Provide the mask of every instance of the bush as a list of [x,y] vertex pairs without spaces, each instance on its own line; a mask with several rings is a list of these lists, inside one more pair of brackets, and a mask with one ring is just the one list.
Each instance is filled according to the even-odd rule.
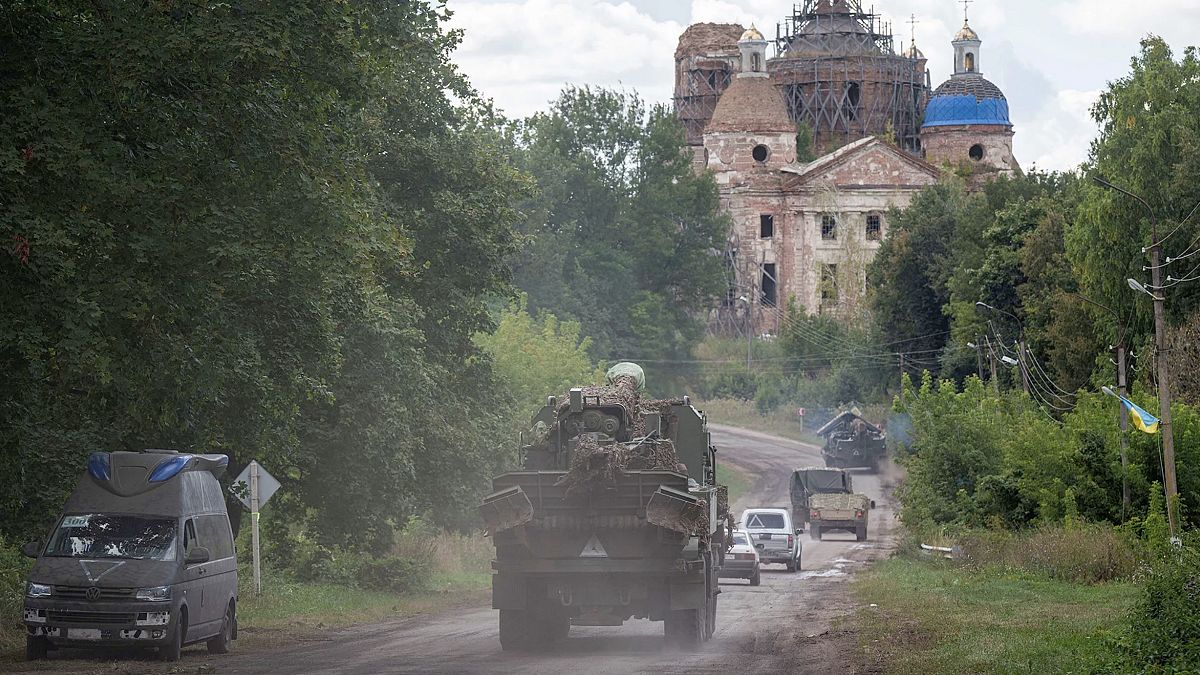
[[420,590],[426,587],[431,575],[431,568],[426,562],[392,556],[361,561],[357,573],[357,582],[362,588],[400,593]]
[[1130,578],[1137,571],[1138,559],[1134,546],[1126,535],[1110,526],[1084,525],[1076,527],[1047,526],[1032,531],[1016,533],[991,530],[973,531],[959,539],[964,563],[977,568],[998,568],[1008,572],[1027,573],[1063,581],[1090,584]]
[[1131,613],[1129,631],[1120,642],[1127,663],[1125,670],[1160,673],[1200,672],[1200,536],[1192,532],[1181,549],[1172,549],[1155,560],[1143,584],[1142,597]]
[[[24,600],[25,583],[33,560],[23,556],[17,546],[8,544],[0,538],[0,637],[9,634],[18,634],[18,630],[21,626],[21,616]],[[23,629],[19,631],[19,635],[23,635]]]

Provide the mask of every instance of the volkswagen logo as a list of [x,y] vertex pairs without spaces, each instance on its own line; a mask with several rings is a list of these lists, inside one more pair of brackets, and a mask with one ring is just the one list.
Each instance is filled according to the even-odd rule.
[[100,599],[101,595],[101,590],[97,587],[89,587],[85,593],[85,598],[89,601],[95,601]]

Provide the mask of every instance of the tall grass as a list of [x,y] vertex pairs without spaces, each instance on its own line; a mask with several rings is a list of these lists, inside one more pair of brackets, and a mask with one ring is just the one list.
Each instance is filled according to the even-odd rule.
[[823,441],[813,433],[814,428],[810,427],[802,428],[794,406],[780,406],[764,414],[760,412],[752,401],[723,398],[696,402],[695,406],[705,413],[710,423],[739,427],[783,437],[802,442],[818,445]]
[[963,563],[971,567],[1032,574],[1052,579],[1087,584],[1093,584],[1131,578],[1138,569],[1138,555],[1129,537],[1107,525],[1081,525],[1072,527],[1046,526],[1031,531],[1015,533],[1004,531],[973,531],[959,539]]

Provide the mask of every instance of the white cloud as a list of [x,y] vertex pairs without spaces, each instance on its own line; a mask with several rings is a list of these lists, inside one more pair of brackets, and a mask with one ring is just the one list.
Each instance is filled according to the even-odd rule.
[[[1069,89],[1057,92],[1057,96],[1045,104],[1032,119],[1025,121],[1015,121],[1017,133],[1014,138],[1015,153],[1026,169],[1034,167],[1044,170],[1062,170],[1074,168],[1087,159],[1090,144],[1099,131],[1090,116],[1090,108],[1099,99],[1100,90],[1084,91]],[[1022,156],[1025,149],[1029,149],[1030,155]]]
[[[465,43],[454,57],[478,88],[512,116],[524,116],[545,108],[565,84],[634,88],[649,102],[669,102],[673,90],[673,52],[688,21],[755,23],[769,38],[796,0],[449,0],[454,26],[466,29]],[[1018,159],[1045,169],[1069,169],[1085,158],[1096,127],[1087,114],[1088,104],[1107,83],[1124,75],[1143,35],[1154,33],[1166,38],[1179,55],[1185,45],[1196,44],[1195,29],[1200,23],[1200,0],[1008,0],[979,2],[970,7],[971,24],[984,40],[982,59],[984,73],[1007,93],[1017,134],[1014,140]],[[947,0],[861,0],[889,22],[899,49],[910,37],[909,16],[916,14],[916,42],[928,59],[933,87],[950,76],[952,51],[949,41],[962,22],[962,7]]]
[[673,53],[683,26],[673,21],[657,21],[628,2],[573,2],[565,0],[524,0],[512,2],[452,2],[449,7],[455,12],[450,26],[465,30],[464,42],[454,58],[473,83],[511,116],[525,116],[544,109],[566,84],[637,88],[648,100],[668,100],[671,94]]
[[1151,25],[1157,30],[1184,39],[1191,37],[1200,23],[1200,4],[1193,0],[1074,0],[1057,5],[1055,13],[1071,33],[1078,35],[1128,36],[1131,32],[1146,32]]

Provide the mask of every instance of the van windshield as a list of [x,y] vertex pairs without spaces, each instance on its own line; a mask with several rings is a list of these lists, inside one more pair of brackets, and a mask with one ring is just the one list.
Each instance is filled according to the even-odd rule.
[[49,542],[44,555],[60,557],[101,558],[120,558],[170,561],[176,558],[176,521],[170,518],[99,514],[64,515]]

